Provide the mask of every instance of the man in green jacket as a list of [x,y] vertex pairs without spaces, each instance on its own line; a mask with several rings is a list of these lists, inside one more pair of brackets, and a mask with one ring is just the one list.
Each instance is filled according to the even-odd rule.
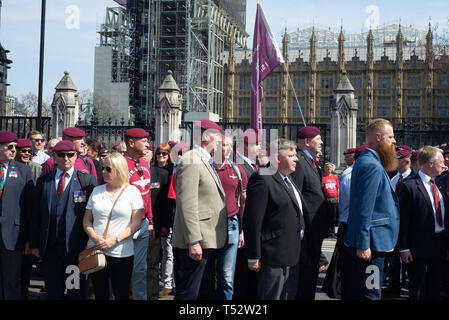
[[30,140],[26,139],[18,139],[17,144],[17,152],[15,158],[16,161],[23,163],[27,165],[31,168],[33,175],[34,183],[36,183],[37,178],[41,175],[42,167],[42,166],[36,163],[31,161],[30,157],[32,153],[31,142]]

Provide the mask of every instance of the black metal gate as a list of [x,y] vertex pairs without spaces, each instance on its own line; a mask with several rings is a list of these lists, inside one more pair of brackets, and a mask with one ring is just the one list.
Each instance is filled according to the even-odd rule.
[[[20,138],[27,138],[28,133],[34,130],[37,130],[37,117],[8,116],[0,116],[0,130],[4,130],[8,131],[13,132]],[[48,140],[51,136],[51,117],[42,117],[42,132],[45,136]]]

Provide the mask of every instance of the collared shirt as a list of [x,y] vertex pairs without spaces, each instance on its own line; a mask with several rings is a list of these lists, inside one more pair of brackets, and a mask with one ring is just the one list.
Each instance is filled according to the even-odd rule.
[[379,162],[380,162],[380,158],[377,152],[378,151],[376,151],[373,149],[367,147],[366,149],[371,150],[375,155]]
[[8,162],[4,162],[3,164],[5,167],[4,175],[3,177],[5,184],[6,182],[8,169],[9,165],[9,160]]
[[[250,159],[239,152],[236,152],[237,156],[241,158],[254,169],[253,165],[255,162]],[[240,165],[240,162],[236,161],[238,165],[239,163]]]
[[313,160],[313,158],[311,154],[306,150],[298,146],[297,147],[298,149],[302,151],[312,160]]
[[438,224],[436,217],[435,199],[434,196],[432,184],[430,182],[431,177],[428,176],[421,171],[419,171],[419,175],[425,187],[430,199],[432,205],[433,213],[435,220],[435,234],[444,230],[444,211],[445,213],[444,202],[443,197],[440,191],[438,190],[442,215],[443,221],[443,225],[441,228]]
[[197,145],[194,145],[193,148],[199,149],[209,162],[211,158],[210,152],[209,154],[205,149],[204,150],[201,146]]
[[[74,172],[74,168],[73,166],[68,170],[66,171],[67,175],[65,177],[64,192],[71,180],[72,176]],[[55,175],[55,184],[56,190],[58,189],[58,185],[60,180],[63,173],[63,171],[58,168]]]
[[[240,183],[239,178],[232,165],[227,161],[221,167],[216,164],[215,169],[220,179],[224,191],[226,195],[226,206],[227,210],[228,218],[233,216],[239,212],[238,199],[240,195],[239,185]],[[247,186],[247,179],[245,171],[239,165],[235,164],[240,171],[240,175],[242,180],[241,185],[242,190],[246,190]]]
[[411,169],[409,169],[404,172],[405,173],[400,174],[399,172],[392,178],[390,182],[392,187],[395,192],[396,190],[396,185],[399,179],[399,176],[402,175],[402,179],[404,182],[404,179],[408,177],[411,173]]
[[32,153],[32,161],[41,165],[47,161],[50,157],[50,156],[46,154],[46,153],[41,150],[37,150]]
[[351,179],[352,175],[353,165],[352,165],[345,170],[344,170],[340,177],[339,186],[339,209],[338,213],[339,217],[339,224],[343,222],[347,223],[349,213],[350,195]]

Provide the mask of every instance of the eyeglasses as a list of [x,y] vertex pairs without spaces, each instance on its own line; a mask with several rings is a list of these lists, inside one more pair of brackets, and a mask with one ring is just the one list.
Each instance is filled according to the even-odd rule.
[[11,144],[7,146],[8,151],[9,150],[13,150],[12,149],[16,148],[16,144]]
[[20,153],[27,153],[31,154],[32,152],[32,150],[30,149],[22,149],[21,148]]
[[156,153],[159,157],[159,155],[163,156],[167,156],[169,154],[166,152],[158,152]]
[[68,158],[72,158],[74,157],[76,153],[74,152],[67,153],[61,152],[57,152],[57,156],[61,158],[64,158],[66,155]]
[[110,172],[111,174],[112,168],[107,166],[103,166],[102,169],[102,170],[106,170],[109,174]]
[[43,139],[32,139],[36,142],[42,142],[46,141],[42,138]]

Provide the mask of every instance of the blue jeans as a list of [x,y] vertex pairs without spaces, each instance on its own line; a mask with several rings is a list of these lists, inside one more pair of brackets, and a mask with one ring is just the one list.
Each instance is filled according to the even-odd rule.
[[356,254],[356,249],[349,247],[345,247],[348,253],[348,263],[343,268],[344,276],[344,280],[346,283],[345,297],[341,297],[345,300],[381,300],[382,286],[384,278],[384,263],[386,254],[383,252],[375,252],[371,251],[371,261],[366,261],[358,258]]
[[141,229],[135,233],[133,238],[134,246],[134,260],[132,276],[131,283],[132,281],[132,286],[133,300],[147,300],[147,253],[149,242],[148,219],[142,220]]
[[239,238],[239,228],[237,216],[235,215],[228,219],[228,245],[218,250],[217,255],[217,289],[214,298],[221,300],[232,300],[234,281],[234,277],[236,265],[237,253]]

